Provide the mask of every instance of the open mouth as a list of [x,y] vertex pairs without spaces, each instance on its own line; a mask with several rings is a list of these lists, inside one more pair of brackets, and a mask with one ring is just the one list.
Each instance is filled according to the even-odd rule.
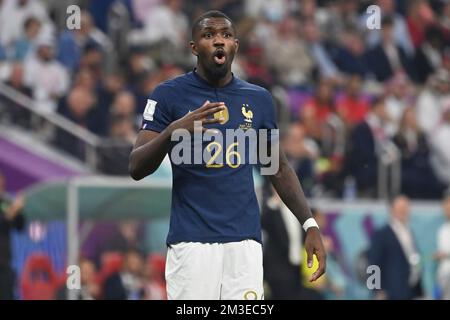
[[219,65],[223,65],[226,61],[226,56],[224,51],[222,50],[217,50],[214,54],[214,62]]

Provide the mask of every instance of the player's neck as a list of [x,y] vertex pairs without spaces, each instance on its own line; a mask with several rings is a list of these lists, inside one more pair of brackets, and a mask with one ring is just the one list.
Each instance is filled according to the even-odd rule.
[[197,65],[195,72],[203,79],[208,82],[211,86],[218,87],[223,87],[230,83],[230,81],[232,81],[233,76],[231,70],[228,70],[228,71],[224,77],[218,78],[211,75],[200,65]]

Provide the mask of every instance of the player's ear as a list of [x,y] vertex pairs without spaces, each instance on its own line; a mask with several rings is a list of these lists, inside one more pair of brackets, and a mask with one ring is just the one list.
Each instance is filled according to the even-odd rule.
[[191,51],[193,55],[198,56],[198,51],[197,53],[195,42],[191,40],[190,43]]
[[237,52],[238,52],[239,46],[239,39],[235,39],[236,51]]

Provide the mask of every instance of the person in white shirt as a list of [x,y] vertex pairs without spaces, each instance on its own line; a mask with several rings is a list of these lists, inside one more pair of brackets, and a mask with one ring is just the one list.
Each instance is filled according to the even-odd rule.
[[37,46],[36,55],[31,56],[26,59],[24,65],[25,73],[25,83],[33,90],[33,97],[36,101],[36,108],[42,112],[51,113],[56,111],[58,99],[64,95],[67,91],[69,86],[69,74],[62,64],[54,59],[54,51],[55,53],[54,43],[51,38],[43,37],[37,41]]
[[419,94],[416,105],[416,113],[420,128],[429,136],[434,136],[434,131],[441,120],[443,108],[443,101],[450,96],[450,75],[448,70],[444,69],[440,69],[432,75],[427,87]]
[[179,46],[185,42],[188,35],[186,31],[189,25],[187,17],[183,12],[182,9],[183,2],[179,0],[166,0],[161,4],[156,6],[152,9],[144,22],[144,26],[143,30],[138,30],[132,33],[130,41],[137,43],[152,45],[162,41],[166,41],[173,45],[175,49],[182,50],[184,47]]
[[23,26],[26,19],[32,16],[36,18],[42,25],[41,34],[49,35],[53,33],[55,28],[48,16],[46,8],[42,1],[38,0],[3,0],[3,4],[0,4],[0,43],[8,48],[23,36]]
[[443,209],[446,221],[439,229],[437,235],[437,252],[435,256],[435,261],[436,259],[438,263],[437,276],[437,281],[441,290],[442,295],[441,298],[445,300],[450,300],[450,193],[444,198],[443,205]]
[[450,150],[449,146],[450,136],[450,98],[443,102],[443,112],[441,120],[434,130],[433,135],[430,139],[432,147],[431,163],[435,172],[437,176],[445,185],[450,186]]

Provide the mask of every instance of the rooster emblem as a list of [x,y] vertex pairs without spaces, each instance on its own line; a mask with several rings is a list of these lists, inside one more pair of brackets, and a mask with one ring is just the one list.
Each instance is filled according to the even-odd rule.
[[250,122],[251,124],[253,116],[253,112],[250,110],[245,109],[250,107],[249,106],[248,104],[243,104],[242,107],[242,114],[243,114],[245,118],[244,121],[246,122]]

